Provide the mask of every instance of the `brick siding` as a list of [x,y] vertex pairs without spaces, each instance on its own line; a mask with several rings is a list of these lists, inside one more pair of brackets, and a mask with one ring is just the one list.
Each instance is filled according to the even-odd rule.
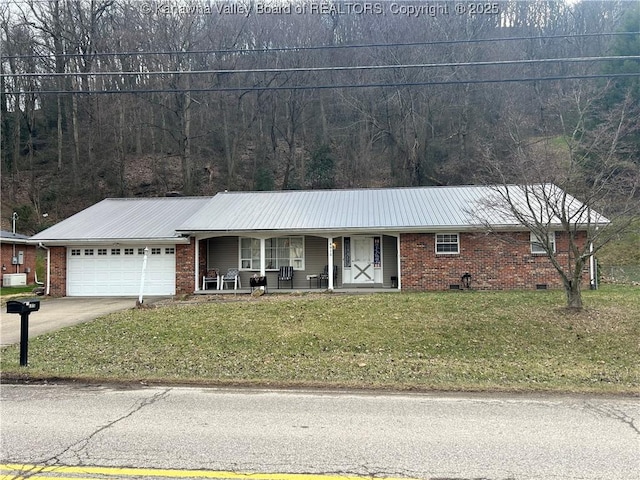
[[[14,255],[14,243],[0,243],[0,260],[3,267],[0,277],[0,282],[2,281],[2,277],[4,274],[27,273],[26,277],[27,285],[31,285],[35,283],[36,253],[36,247],[32,245],[20,244],[15,244],[15,255],[17,256],[18,252],[22,251],[24,255],[23,264],[17,266],[12,264],[12,259]],[[24,270],[30,269],[28,273]]]
[[[528,232],[516,232],[496,234],[470,233],[459,233],[460,254],[435,254],[435,234],[401,234],[401,244],[400,248],[403,290],[449,290],[451,285],[462,285],[461,276],[467,272],[471,274],[471,288],[486,290],[521,289],[535,289],[537,285],[545,285],[549,288],[562,288],[561,279],[546,255],[532,254],[530,248],[530,236]],[[564,233],[556,232],[556,256],[566,264],[568,253],[568,237]],[[586,234],[581,233],[581,240],[585,242]]]
[[50,269],[50,296],[66,296],[67,257],[67,247],[50,247],[49,255],[51,264]]
[[195,257],[195,239],[191,236],[189,245],[181,244],[176,245],[176,294],[178,295],[194,293],[194,273]]
[[[462,285],[461,276],[467,272],[471,274],[471,288],[482,290],[533,289],[538,285],[545,285],[549,288],[562,288],[561,280],[546,255],[531,254],[528,231],[497,234],[459,233],[460,254],[435,254],[435,233],[400,234],[401,280],[403,290],[449,290],[451,285]],[[176,295],[191,294],[194,290],[194,271],[196,240],[191,237],[190,244],[176,246]],[[66,296],[67,247],[50,247],[50,294],[54,296]],[[558,232],[556,236],[556,256],[566,263],[568,252],[568,240],[565,234]],[[200,274],[204,273],[206,266],[206,241],[198,242],[200,266]],[[588,265],[586,265],[584,278],[588,281]],[[586,241],[586,234],[581,233],[581,241]]]

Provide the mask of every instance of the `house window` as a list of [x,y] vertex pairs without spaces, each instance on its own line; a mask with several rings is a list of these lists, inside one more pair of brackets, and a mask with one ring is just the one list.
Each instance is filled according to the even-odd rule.
[[93,256],[94,254],[94,250],[92,249],[85,249],[84,251],[84,255],[87,256]]
[[[530,231],[530,238],[531,254],[537,254],[546,255],[547,251],[545,250],[543,241],[537,235]],[[548,239],[551,251],[554,253],[556,252],[556,245],[555,232],[550,232],[548,235]]]
[[162,251],[162,248],[152,248],[151,250],[151,254],[154,255],[161,255]]
[[175,253],[175,248],[173,247],[169,247],[165,248],[165,254],[170,255],[174,255]]
[[[265,240],[265,262],[267,270],[277,270],[283,266],[292,266],[297,270],[304,270],[304,237],[300,236],[292,236],[290,237],[284,237],[270,238]],[[244,270],[260,270],[260,239],[240,238],[240,268]]]
[[278,269],[283,266],[292,266],[297,270],[304,269],[304,240],[302,236],[297,237],[279,237],[266,240],[266,261],[267,269]]
[[458,254],[460,251],[459,239],[459,235],[457,234],[436,234],[436,254]]
[[81,254],[81,250],[79,249],[72,249],[71,252],[71,256],[80,256]]
[[240,238],[240,268],[248,270],[260,270],[260,239],[244,238]]
[[97,252],[98,255],[100,256],[107,255],[107,249],[98,249]]
[[124,254],[127,255],[133,255],[134,253],[134,249],[132,248],[125,248],[124,250]]
[[120,255],[121,251],[119,248],[113,248],[115,249],[111,249],[111,255]]

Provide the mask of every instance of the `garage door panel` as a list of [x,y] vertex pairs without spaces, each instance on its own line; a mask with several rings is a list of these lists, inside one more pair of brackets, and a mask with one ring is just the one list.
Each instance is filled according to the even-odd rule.
[[[123,246],[115,248],[93,247],[83,247],[68,250],[67,271],[67,295],[72,296],[135,296],[139,295],[144,253],[140,247]],[[147,255],[143,295],[175,295],[175,247],[168,245],[150,249],[151,254]]]

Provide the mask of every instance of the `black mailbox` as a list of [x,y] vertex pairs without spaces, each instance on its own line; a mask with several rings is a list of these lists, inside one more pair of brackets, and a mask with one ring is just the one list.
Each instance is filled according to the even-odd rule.
[[23,314],[38,311],[40,307],[40,300],[32,299],[26,299],[17,301],[13,300],[7,301],[7,313]]
[[38,311],[40,307],[40,300],[34,299],[25,299],[21,300],[13,300],[7,301],[7,313],[20,314],[21,318],[20,352],[20,366],[27,366],[28,346],[28,332],[29,316],[31,312]]

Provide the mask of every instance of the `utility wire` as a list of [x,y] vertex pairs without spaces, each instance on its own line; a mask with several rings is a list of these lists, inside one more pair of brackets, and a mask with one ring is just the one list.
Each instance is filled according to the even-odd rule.
[[531,82],[570,80],[584,80],[608,78],[623,78],[640,77],[640,73],[623,73],[617,74],[571,75],[566,76],[532,77],[504,79],[482,79],[412,82],[388,83],[349,84],[273,86],[227,87],[192,88],[174,89],[141,89],[119,90],[78,90],[74,91],[62,90],[29,90],[12,93],[15,95],[22,94],[35,94],[39,95],[50,94],[66,94],[77,95],[100,94],[132,94],[155,93],[195,93],[218,92],[242,92],[265,91],[300,90],[354,89],[361,88],[418,87],[423,86],[444,85],[480,84]]
[[608,61],[640,60],[640,55],[632,56],[577,57],[537,59],[471,62],[458,62],[423,64],[375,65],[312,67],[271,68],[237,69],[194,70],[148,71],[136,72],[132,71],[84,72],[70,72],[22,73],[0,74],[2,78],[25,77],[76,77],[127,76],[186,75],[211,75],[222,74],[226,75],[237,74],[274,73],[319,72],[338,72],[342,71],[399,69],[469,67],[496,66],[531,64],[566,63],[576,63]]
[[4,56],[0,55],[0,59],[21,59],[55,57],[59,58],[82,57],[127,56],[172,55],[215,55],[261,53],[290,52],[317,50],[380,48],[449,45],[515,41],[532,40],[544,40],[574,38],[587,38],[603,36],[613,36],[638,35],[640,32],[602,32],[604,33],[580,34],[569,34],[544,36],[496,37],[485,39],[451,40],[445,40],[418,42],[379,43],[369,44],[351,44],[283,47],[244,49],[224,49],[177,51],[139,51],[117,52],[69,53],[54,53],[32,54]]

